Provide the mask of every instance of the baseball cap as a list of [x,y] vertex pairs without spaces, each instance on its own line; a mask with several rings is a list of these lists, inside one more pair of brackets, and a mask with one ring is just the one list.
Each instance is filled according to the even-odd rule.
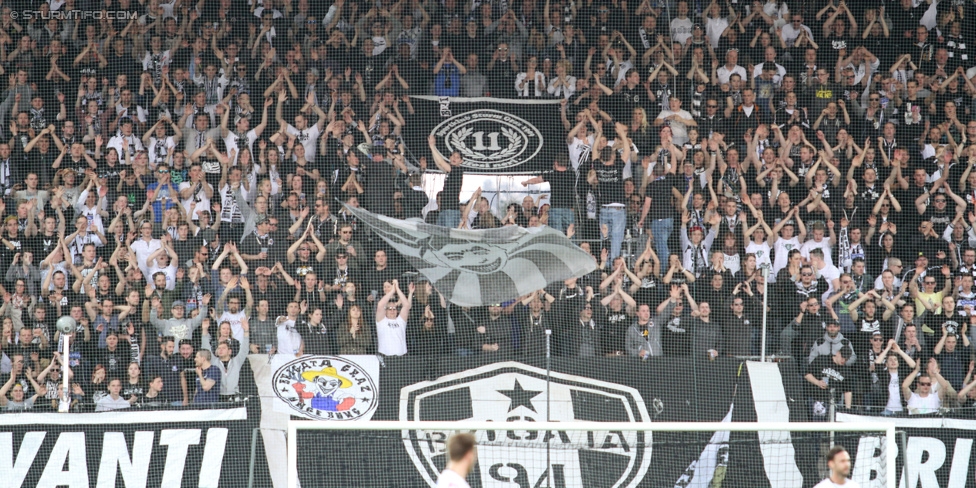
[[178,307],[185,308],[185,302],[181,300],[174,300],[172,304],[172,308],[176,308]]

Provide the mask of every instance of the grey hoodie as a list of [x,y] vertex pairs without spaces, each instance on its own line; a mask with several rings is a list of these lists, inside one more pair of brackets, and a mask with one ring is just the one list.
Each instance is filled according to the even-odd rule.
[[852,345],[850,341],[844,338],[843,334],[839,332],[834,338],[830,338],[826,331],[822,338],[816,341],[812,347],[807,362],[809,364],[817,357],[821,355],[831,355],[835,354],[844,347],[850,348],[851,353],[851,357],[847,360],[846,365],[850,365],[854,364],[857,358]]
[[191,338],[194,329],[201,326],[203,319],[206,314],[201,312],[194,318],[184,318],[180,319],[172,318],[163,320],[158,318],[157,310],[153,307],[150,312],[150,323],[155,326],[161,335],[174,337],[177,342],[183,339],[187,339]]
[[634,321],[627,332],[625,346],[627,353],[632,356],[639,357],[640,348],[643,346],[650,351],[650,356],[663,356],[663,349],[661,339],[661,329],[671,315],[676,303],[669,301],[668,305],[658,315],[654,317],[650,323],[648,336],[644,337],[637,320]]

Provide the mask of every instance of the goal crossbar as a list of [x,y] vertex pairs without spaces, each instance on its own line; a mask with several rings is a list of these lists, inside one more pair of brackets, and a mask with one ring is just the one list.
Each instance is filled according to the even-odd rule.
[[832,423],[814,422],[636,422],[533,422],[439,421],[379,421],[357,422],[321,422],[289,420],[287,428],[288,488],[297,487],[297,430],[346,431],[365,431],[434,430],[463,432],[508,430],[525,431],[599,431],[702,432],[727,431],[734,432],[780,431],[803,432],[872,432],[885,433],[885,450],[893,455],[886,456],[887,471],[886,488],[895,488],[897,478],[895,466],[896,440],[896,428],[894,422],[836,422]]

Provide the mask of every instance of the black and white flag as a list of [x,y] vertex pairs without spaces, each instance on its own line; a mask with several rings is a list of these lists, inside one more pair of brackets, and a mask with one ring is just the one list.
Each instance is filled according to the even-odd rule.
[[592,256],[574,244],[563,234],[549,227],[526,229],[514,226],[480,230],[458,230],[427,224],[417,220],[400,220],[373,214],[364,209],[347,207],[345,208],[399,252],[449,301],[459,306],[472,307],[504,302],[543,288],[551,283],[585,275],[596,268],[596,263]]

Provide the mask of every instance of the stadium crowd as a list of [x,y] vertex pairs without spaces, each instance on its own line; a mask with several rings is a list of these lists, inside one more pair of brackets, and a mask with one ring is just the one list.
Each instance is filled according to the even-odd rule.
[[[0,404],[8,410],[55,407],[63,373],[72,376],[71,402],[76,410],[233,402],[241,397],[240,372],[247,354],[479,355],[500,359],[543,355],[548,331],[560,356],[688,356],[700,360],[759,354],[764,301],[769,296],[769,350],[799,361],[815,415],[823,415],[830,390],[846,405],[868,405],[885,414],[934,412],[943,407],[973,405],[976,394],[971,342],[976,339],[976,171],[976,63],[967,50],[976,29],[976,1],[754,1],[376,0],[173,1],[13,0],[0,6],[0,72],[9,80],[0,97],[0,268],[2,272]],[[465,309],[451,304],[343,205],[399,218],[471,229],[550,226],[576,240],[597,262],[597,271],[505,303]],[[439,154],[435,137],[408,148],[404,139],[416,118],[410,96],[554,98],[552,118],[567,134],[550,171],[524,177],[523,186],[550,184],[546,198],[498,204],[479,192],[461,195],[466,166],[460,154]],[[423,188],[427,171],[447,174],[434,199]],[[64,314],[77,320],[76,332],[62,335],[52,325]],[[77,10],[101,12],[96,18],[60,14]]]

